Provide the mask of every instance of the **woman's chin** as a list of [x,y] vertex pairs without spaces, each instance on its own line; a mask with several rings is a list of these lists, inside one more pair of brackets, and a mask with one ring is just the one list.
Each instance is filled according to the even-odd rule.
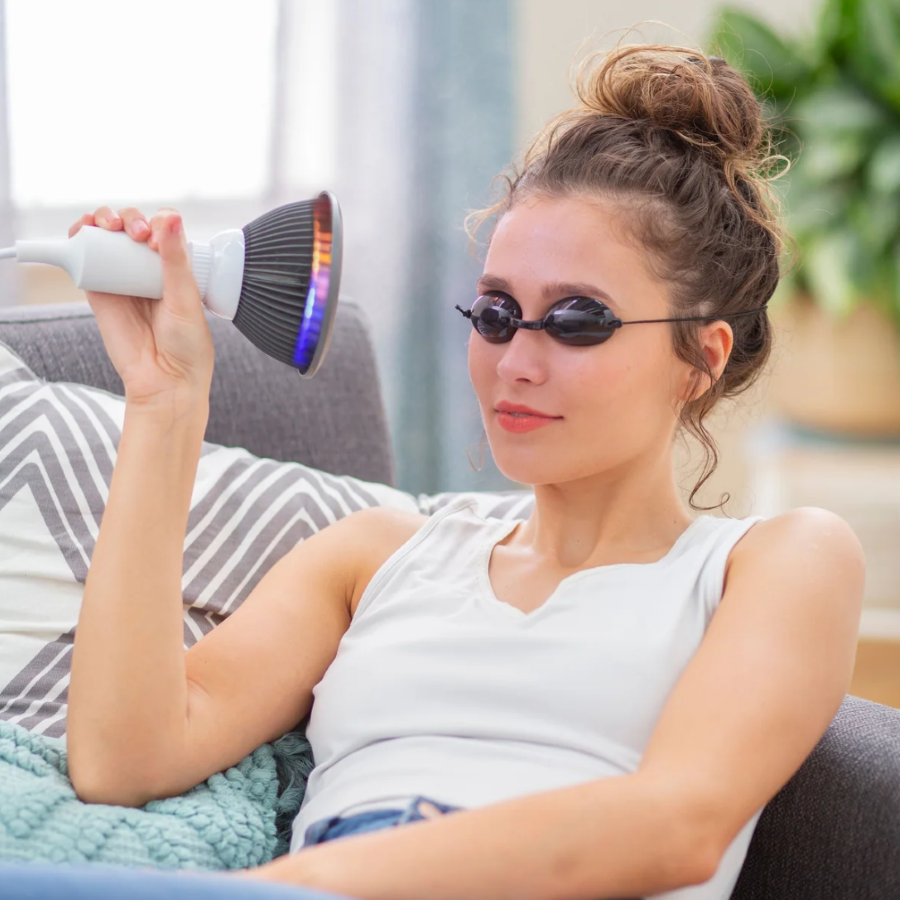
[[486,430],[486,435],[491,454],[497,468],[509,481],[528,486],[566,482],[573,477],[573,461],[565,458],[565,442],[558,440],[535,440],[532,435],[512,435],[498,427]]
[[549,465],[545,455],[545,459],[523,459],[521,454],[513,453],[495,454],[493,456],[496,467],[506,478],[515,483],[525,486],[553,483],[567,479],[558,477],[562,474],[558,465]]

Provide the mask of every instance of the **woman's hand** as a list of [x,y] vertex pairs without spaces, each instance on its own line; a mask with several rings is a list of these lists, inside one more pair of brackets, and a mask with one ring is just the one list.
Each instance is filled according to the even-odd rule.
[[91,214],[85,214],[68,230],[71,238],[84,225],[92,225],[112,231],[124,230],[133,241],[144,242],[162,257],[163,297],[158,300],[125,295],[86,291],[87,299],[96,317],[107,352],[124,385],[126,401],[133,405],[160,406],[179,409],[197,399],[208,401],[214,361],[213,342],[189,259],[181,216],[172,208],[161,208],[148,224],[145,216],[135,208],[121,209],[119,215],[104,205]]

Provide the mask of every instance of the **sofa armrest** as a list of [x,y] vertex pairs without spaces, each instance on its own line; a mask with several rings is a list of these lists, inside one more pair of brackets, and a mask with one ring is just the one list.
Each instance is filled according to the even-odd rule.
[[822,739],[795,775],[766,807],[759,821],[731,900],[885,900],[900,897],[900,710],[848,695]]

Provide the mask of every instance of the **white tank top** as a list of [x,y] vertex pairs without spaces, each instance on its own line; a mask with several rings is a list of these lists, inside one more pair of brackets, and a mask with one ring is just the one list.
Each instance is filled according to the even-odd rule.
[[[494,596],[488,574],[491,549],[523,520],[480,516],[475,500],[463,498],[436,513],[379,568],[368,585],[331,664],[316,687],[307,732],[315,762],[293,830],[291,852],[301,849],[305,829],[320,818],[402,806],[416,794],[467,809],[606,777],[635,772],[668,696],[699,644],[723,593],[724,570],[731,548],[761,516],[733,520],[702,514],[685,530],[665,557],[653,563],[605,565],[566,576],[541,607],[527,614]],[[675,900],[728,900],[739,873],[761,808],[731,844],[715,877],[703,885],[657,895]]]

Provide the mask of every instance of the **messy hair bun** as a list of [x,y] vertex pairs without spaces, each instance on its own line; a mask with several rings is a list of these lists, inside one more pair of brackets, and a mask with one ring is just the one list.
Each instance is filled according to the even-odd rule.
[[745,79],[719,57],[700,57],[657,45],[623,48],[606,56],[599,66],[593,68],[590,56],[582,65],[587,76],[577,82],[576,91],[584,109],[597,114],[648,120],[657,126],[674,130],[685,140],[706,148],[723,162],[728,160],[752,162],[761,145],[764,133],[759,102]]
[[[761,105],[745,78],[720,57],[698,55],[695,51],[663,45],[644,45],[621,48],[601,57],[597,66],[597,54],[588,57],[582,63],[574,89],[585,114],[613,116],[646,121],[659,128],[668,130],[699,149],[709,161],[721,168],[726,181],[743,205],[745,191],[740,185],[741,180],[752,179],[757,193],[764,195],[771,206],[775,200],[763,184],[779,158],[772,155],[770,136],[764,122]],[[758,212],[752,204],[746,210],[754,219]]]
[[671,283],[671,315],[726,318],[734,332],[733,352],[717,381],[699,347],[699,322],[672,322],[671,327],[675,354],[695,367],[695,385],[712,384],[680,409],[680,424],[700,441],[706,452],[703,474],[691,492],[690,503],[716,467],[719,453],[703,421],[721,397],[737,396],[756,380],[770,355],[772,335],[766,312],[735,316],[765,306],[778,284],[784,236],[770,182],[777,160],[759,102],[744,77],[724,60],[686,48],[657,44],[618,47],[610,53],[594,53],[580,63],[574,88],[579,105],[558,115],[545,126],[525,152],[521,169],[513,164],[512,174],[500,173],[505,182],[502,197],[489,208],[471,212],[465,222],[470,238],[484,221],[496,213],[496,221],[517,202],[528,196],[559,197],[596,195],[614,203],[647,253],[648,264],[655,274]]

